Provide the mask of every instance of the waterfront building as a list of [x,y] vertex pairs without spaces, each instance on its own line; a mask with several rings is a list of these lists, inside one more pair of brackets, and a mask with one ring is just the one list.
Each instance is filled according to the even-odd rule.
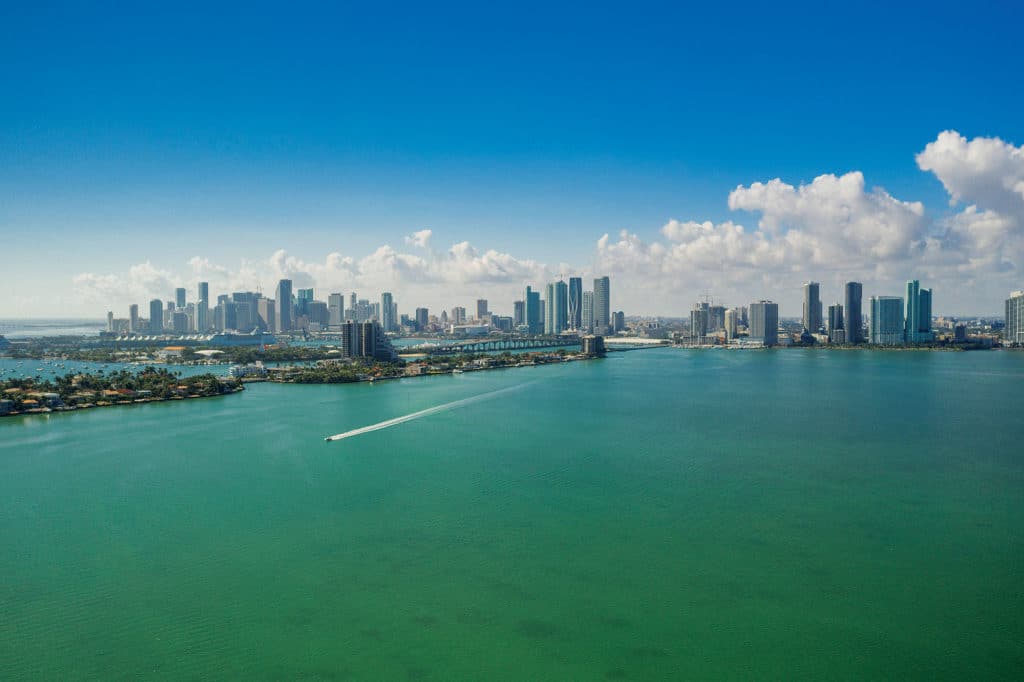
[[724,314],[724,326],[727,342],[737,337],[737,310],[733,308],[728,308]]
[[340,293],[330,293],[328,297],[328,324],[333,327],[340,325],[344,320],[344,296]]
[[383,292],[381,296],[380,311],[380,315],[379,319],[385,332],[392,332],[396,329],[394,314],[394,303],[392,293],[388,292]]
[[565,281],[560,280],[547,286],[547,294],[544,323],[544,333],[550,335],[559,334],[567,329],[568,319],[568,290]]
[[863,334],[862,303],[862,284],[858,282],[847,282],[845,286],[845,297],[843,309],[843,325],[846,343],[853,344],[861,343],[864,339]]
[[186,304],[186,288],[175,288],[175,305],[176,309],[184,309]]
[[708,318],[707,331],[709,332],[719,331],[724,329],[724,321],[725,307],[720,305],[710,305],[708,308]]
[[827,327],[828,337],[832,343],[837,343],[841,344],[846,342],[844,323],[844,313],[843,306],[838,302],[828,306],[828,314]]
[[518,300],[513,302],[513,327],[517,328],[525,323],[526,318],[525,311],[525,301],[521,300]]
[[205,301],[209,302],[209,286],[208,282],[199,282],[198,285],[198,297],[197,297],[199,301]]
[[918,280],[909,280],[906,286],[905,312],[904,319],[904,337],[906,342],[911,344],[929,342],[933,340],[931,328],[931,289],[921,289]]
[[150,311],[149,332],[152,335],[163,335],[163,302],[159,299],[151,299],[149,306]]
[[599,335],[588,335],[581,338],[581,351],[583,355],[590,357],[600,357],[605,355],[606,351],[604,337]]
[[820,298],[820,283],[811,281],[803,285],[804,296],[803,309],[803,326],[806,331],[813,333],[817,333],[820,329],[822,325],[822,304]]
[[538,334],[542,333],[544,329],[543,322],[543,311],[541,307],[540,292],[533,291],[530,286],[527,286],[524,295],[526,320],[526,324],[530,334]]
[[583,293],[581,277],[570,277],[568,284],[568,328],[574,330],[578,330],[582,328],[582,295]]
[[705,302],[696,302],[690,312],[690,342],[694,344],[701,344],[705,342],[708,331],[709,303]]
[[1009,298],[1005,300],[1004,335],[1004,342],[1007,344],[1018,345],[1024,345],[1024,291],[1015,291],[1010,294]]
[[766,346],[773,346],[778,344],[778,304],[768,300],[763,300],[749,304],[750,323],[749,328],[749,338],[753,341],[759,341]]
[[131,304],[129,307],[129,333],[134,334],[140,333],[139,314],[139,309],[138,304]]
[[452,310],[450,318],[452,325],[461,325],[466,323],[466,308],[459,306],[455,306]]
[[107,332],[112,333],[115,331],[114,326],[114,317],[112,311],[108,311],[107,316]]
[[488,299],[477,299],[476,304],[477,309],[476,316],[476,320],[482,320],[490,314],[488,306]]
[[419,331],[425,331],[429,325],[429,309],[420,307],[422,308],[416,308],[415,313],[415,320],[416,326]]
[[581,324],[580,329],[585,332],[589,333],[593,331],[594,303],[594,295],[592,291],[584,291],[582,295],[581,316]]
[[610,314],[611,310],[610,303],[610,280],[608,276],[603,276],[594,280],[594,285],[593,324],[595,331],[599,334],[603,334],[607,332],[611,323]]
[[277,326],[279,332],[290,332],[293,328],[292,289],[292,280],[288,279],[281,279],[278,284],[276,291],[277,311]]
[[612,316],[612,327],[613,331],[617,333],[625,330],[625,317],[623,311],[616,311]]
[[954,325],[954,342],[961,343],[967,341],[966,325],[962,323],[958,323]]
[[893,346],[902,344],[905,338],[904,319],[904,302],[901,297],[889,296],[872,296],[869,301],[869,342],[873,344]]

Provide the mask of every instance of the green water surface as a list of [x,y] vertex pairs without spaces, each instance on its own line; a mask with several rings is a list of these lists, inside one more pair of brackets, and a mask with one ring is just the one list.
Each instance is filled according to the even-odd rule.
[[[1024,663],[1024,353],[686,351],[663,349],[614,354],[606,360],[359,385],[311,386],[251,385],[242,395],[0,420],[0,679],[277,679],[284,680],[525,679],[1020,679]],[[324,443],[325,436],[517,384],[520,389],[345,441]]]

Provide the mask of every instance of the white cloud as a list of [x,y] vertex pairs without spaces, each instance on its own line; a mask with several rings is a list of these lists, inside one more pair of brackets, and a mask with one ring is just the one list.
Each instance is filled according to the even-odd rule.
[[943,131],[916,156],[917,165],[923,170],[933,172],[950,194],[951,204],[961,202],[980,205],[984,208],[1019,217],[1024,211],[1024,146],[1016,147],[997,138],[979,137],[969,141],[956,131]]
[[409,245],[424,249],[430,249],[430,242],[433,232],[429,229],[423,229],[405,237],[404,240],[407,245]]
[[763,296],[782,301],[784,315],[799,314],[800,283],[811,278],[823,282],[823,298],[837,296],[841,284],[851,278],[865,283],[865,294],[900,292],[904,280],[915,276],[936,289],[936,311],[996,310],[1006,290],[1020,287],[1024,257],[1024,149],[994,138],[967,139],[953,131],[943,132],[915,157],[921,170],[934,173],[948,191],[956,211],[930,221],[921,202],[898,199],[881,188],[869,188],[861,171],[820,175],[807,184],[791,184],[779,178],[738,186],[727,195],[731,211],[752,213],[748,227],[737,221],[668,220],[653,238],[628,230],[598,238],[589,268],[563,263],[551,264],[458,241],[447,249],[435,248],[433,230],[423,229],[404,236],[401,251],[386,243],[362,258],[331,252],[322,260],[306,260],[280,249],[264,260],[244,260],[232,268],[198,257],[189,260],[184,275],[161,270],[147,262],[136,265],[123,274],[83,273],[74,279],[81,301],[119,307],[155,296],[169,297],[174,287],[206,280],[217,293],[262,288],[270,296],[279,278],[291,278],[297,287],[316,287],[318,297],[334,290],[374,298],[383,290],[393,291],[405,311],[425,304],[433,309],[466,303],[479,296],[495,299],[494,310],[511,312],[511,300],[521,297],[524,284],[540,286],[560,275],[612,275],[614,307],[631,312],[682,315],[706,289],[728,304],[741,304]]

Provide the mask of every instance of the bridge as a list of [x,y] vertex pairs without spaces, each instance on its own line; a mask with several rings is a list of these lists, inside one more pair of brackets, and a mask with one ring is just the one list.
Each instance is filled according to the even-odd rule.
[[570,336],[548,337],[537,336],[533,337],[489,338],[451,342],[443,342],[439,344],[425,343],[397,349],[401,354],[429,354],[436,355],[483,352],[495,352],[579,346],[581,342],[578,336]]

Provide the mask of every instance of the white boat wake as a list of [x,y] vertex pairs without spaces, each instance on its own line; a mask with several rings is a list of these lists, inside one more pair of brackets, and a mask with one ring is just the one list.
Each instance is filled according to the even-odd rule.
[[374,424],[327,437],[324,441],[336,441],[391,427],[396,425],[469,404],[490,399],[502,394],[523,388],[533,382],[526,383],[501,389],[487,393],[469,397],[429,408]]

